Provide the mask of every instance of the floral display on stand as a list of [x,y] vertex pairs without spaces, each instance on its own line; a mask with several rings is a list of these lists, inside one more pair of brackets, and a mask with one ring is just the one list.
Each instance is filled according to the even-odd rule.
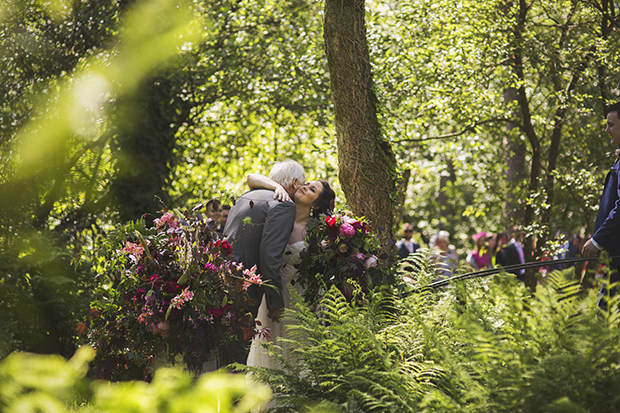
[[387,257],[380,252],[381,246],[380,240],[377,234],[365,220],[342,214],[332,215],[322,215],[308,224],[306,240],[308,245],[300,263],[298,280],[304,288],[304,298],[307,302],[316,303],[322,294],[334,285],[341,290],[348,299],[352,298],[355,289],[361,289],[361,293],[366,293],[375,286],[383,284],[389,281],[389,265],[386,261]]
[[107,277],[105,287],[97,292],[98,299],[91,303],[90,317],[77,328],[96,350],[93,372],[95,376],[107,379],[148,378],[155,360],[163,355],[169,360],[182,360],[190,370],[198,372],[215,354],[224,363],[232,359],[233,343],[239,339],[267,333],[255,330],[253,319],[243,305],[249,303],[245,292],[252,283],[262,284],[255,267],[248,269],[230,260],[232,246],[222,239],[199,214],[165,212],[149,229],[141,220],[116,230],[108,237],[102,259],[104,263],[102,277]]

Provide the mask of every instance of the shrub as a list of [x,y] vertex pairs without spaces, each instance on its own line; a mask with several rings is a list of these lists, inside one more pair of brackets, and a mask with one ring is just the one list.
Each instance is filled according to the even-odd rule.
[[84,378],[88,369],[88,361],[93,358],[94,352],[89,346],[83,346],[69,361],[55,355],[44,356],[27,353],[12,353],[0,363],[0,410],[4,412],[111,412],[115,413],[128,412],[136,413],[147,412],[234,412],[238,413],[249,412],[259,404],[269,399],[270,393],[266,387],[257,385],[248,390],[244,376],[220,373],[203,374],[196,381],[186,372],[179,369],[165,368],[157,370],[151,383],[133,381],[121,383],[112,383],[101,381],[92,382]]

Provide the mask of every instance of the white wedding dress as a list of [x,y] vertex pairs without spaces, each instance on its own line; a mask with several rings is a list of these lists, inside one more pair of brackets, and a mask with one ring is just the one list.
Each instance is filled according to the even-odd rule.
[[[274,322],[267,317],[267,308],[264,296],[259,308],[257,318],[262,324],[258,329],[268,327],[270,330],[270,340],[258,338],[253,339],[247,362],[247,366],[257,366],[271,368],[282,368],[279,362],[269,355],[266,349],[261,346],[260,343],[270,342],[282,347],[282,351],[276,350],[287,359],[288,357],[288,345],[277,340],[278,337],[286,337],[286,326],[292,323],[284,318],[278,322]],[[291,296],[289,288],[295,288],[301,295],[303,291],[300,284],[292,282],[297,276],[298,272],[295,266],[301,262],[301,253],[306,247],[305,241],[300,241],[295,243],[287,245],[284,251],[281,266],[279,272],[282,280],[284,305],[287,309],[291,308]]]

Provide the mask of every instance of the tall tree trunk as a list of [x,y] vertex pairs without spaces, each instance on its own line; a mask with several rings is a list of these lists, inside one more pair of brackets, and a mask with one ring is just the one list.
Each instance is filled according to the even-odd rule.
[[[527,18],[528,6],[526,0],[519,0],[519,16],[516,28],[513,48],[514,52],[513,61],[515,74],[519,80],[520,86],[517,91],[517,97],[521,113],[522,123],[522,129],[529,142],[531,150],[531,163],[528,190],[529,194],[536,194],[539,190],[541,170],[541,149],[540,140],[536,133],[532,123],[530,107],[525,85],[525,75],[523,59],[523,52],[524,40],[523,35]],[[531,260],[533,250],[532,235],[524,237],[524,252],[526,261]],[[524,226],[529,228],[534,222],[534,210],[532,205],[527,205],[525,211]],[[537,282],[536,275],[533,271],[527,271],[525,278],[525,283],[531,290],[535,290]]]
[[[504,226],[510,229],[516,225],[524,222],[525,213],[524,204],[518,199],[522,195],[518,189],[523,183],[526,177],[526,167],[525,160],[526,148],[523,142],[513,135],[512,131],[519,126],[517,123],[509,122],[506,127],[507,133],[503,140],[503,144],[505,152],[507,192],[503,209],[504,211]],[[514,88],[509,88],[504,93],[504,100],[509,108],[514,102],[518,102],[518,91]],[[513,116],[520,119],[519,113],[515,113]]]
[[[547,198],[546,202],[552,206],[554,205],[555,189],[555,183],[556,179],[555,174],[562,136],[563,126],[567,116],[567,109],[571,101],[572,92],[579,80],[581,73],[587,66],[587,57],[582,64],[576,67],[571,80],[568,85],[564,85],[562,73],[560,68],[564,66],[560,54],[557,53],[551,61],[549,72],[553,83],[555,95],[564,97],[556,102],[556,109],[554,115],[554,123],[550,143],[547,162],[547,172],[545,186],[545,191]],[[574,3],[562,28],[558,43],[557,51],[563,48],[571,23],[573,17],[577,11],[577,3]],[[550,236],[552,207],[549,207],[542,212],[541,225],[543,229],[547,229],[544,234]],[[547,240],[542,238],[541,243],[543,246]]]
[[163,208],[160,200],[167,204],[169,203],[169,196],[164,187],[169,177],[171,169],[174,165],[173,153],[176,133],[180,124],[189,117],[189,106],[181,100],[177,89],[182,83],[177,74],[167,78],[162,76],[154,80],[146,80],[140,97],[127,100],[121,106],[129,116],[122,120],[116,148],[118,159],[117,167],[118,171],[116,179],[112,184],[112,191],[119,205],[119,216],[122,221],[136,220],[147,213],[147,223],[156,217],[152,215]]
[[396,197],[395,176],[395,157],[388,142],[383,139],[376,111],[376,98],[372,86],[372,74],[367,43],[365,21],[365,0],[325,0],[324,35],[326,52],[331,81],[331,90],[335,111],[335,121],[338,149],[339,179],[348,204],[354,214],[368,218],[375,227],[383,227],[390,238],[393,225],[393,201]]
[[404,206],[407,194],[407,190],[411,176],[411,169],[407,169],[403,171],[403,172],[400,180],[398,184],[398,205],[395,212],[396,222],[397,224],[403,222],[404,214]]
[[456,182],[456,172],[453,160],[447,157],[445,160],[446,167],[446,171],[442,173],[440,178],[439,193],[437,198],[439,209],[439,216],[440,220],[438,229],[442,230],[445,229],[445,221],[454,216],[454,211],[450,197],[448,192]]

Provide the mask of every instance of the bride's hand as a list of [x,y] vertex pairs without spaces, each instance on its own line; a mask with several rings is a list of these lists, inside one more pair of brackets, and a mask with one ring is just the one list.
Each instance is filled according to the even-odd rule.
[[273,198],[279,200],[277,201],[286,202],[291,201],[291,199],[289,195],[285,189],[281,185],[277,185],[274,194]]

